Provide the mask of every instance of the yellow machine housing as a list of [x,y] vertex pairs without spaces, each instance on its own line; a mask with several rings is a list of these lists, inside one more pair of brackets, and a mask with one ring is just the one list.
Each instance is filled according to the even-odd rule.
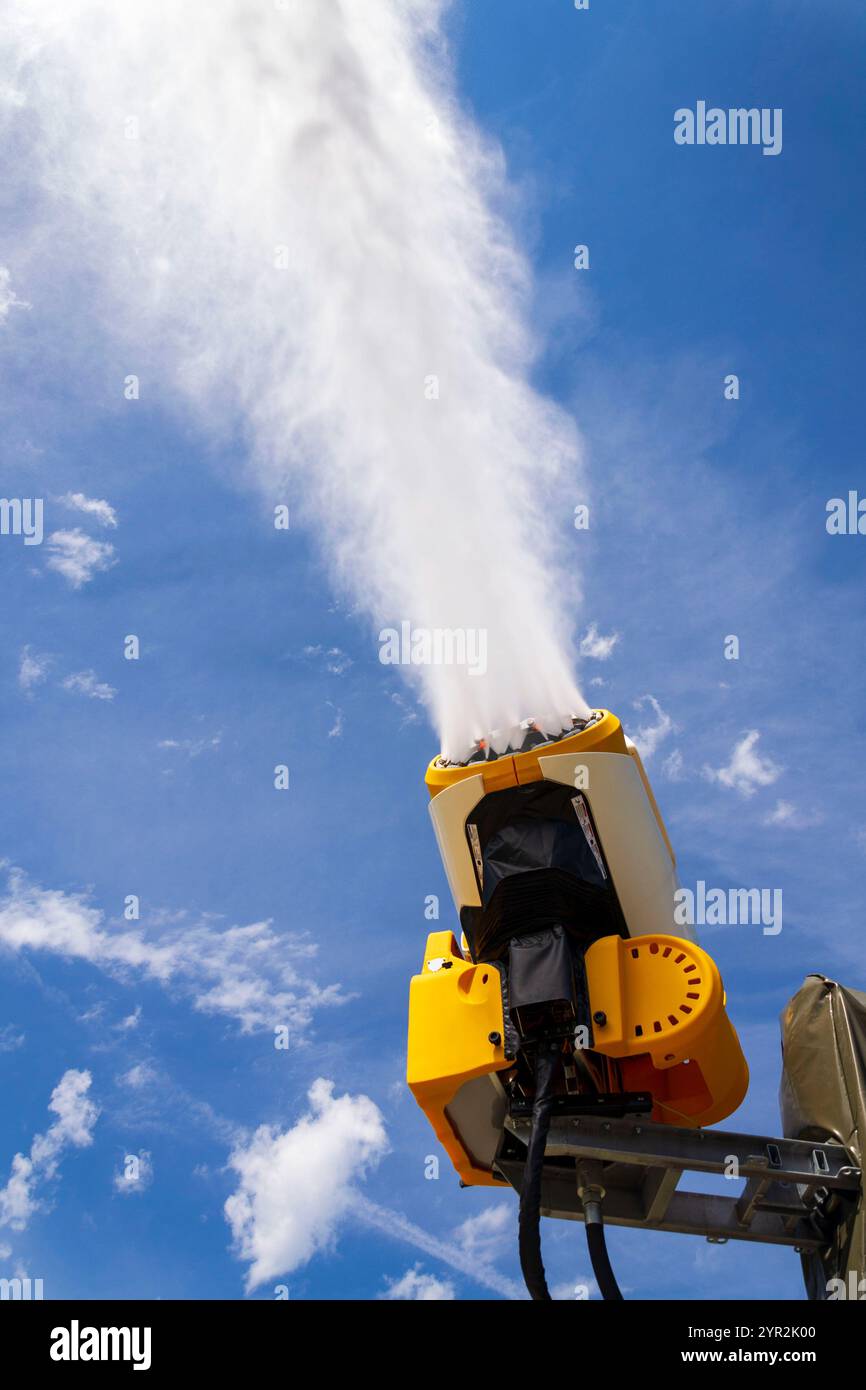
[[[622,914],[625,934],[601,936],[585,949],[584,963],[593,1035],[584,1043],[592,1053],[612,1060],[611,1074],[624,1092],[650,1092],[655,1122],[691,1127],[717,1123],[739,1106],[748,1086],[748,1071],[737,1037],[727,1016],[721,976],[713,960],[674,923],[675,868],[672,848],[639,757],[614,714],[599,710],[592,724],[570,736],[525,751],[463,766],[450,766],[435,758],[427,772],[433,820],[458,912],[482,903],[481,871],[465,828],[474,807],[492,793],[541,781],[579,787]],[[408,1084],[464,1183],[500,1185],[493,1168],[508,1106],[506,1087],[515,1059],[507,1053],[508,1021],[503,1000],[503,971],[496,963],[472,959],[465,936],[462,947],[449,929],[429,935],[422,970],[410,983]]]
[[[586,962],[591,1010],[606,1015],[605,1026],[596,1026],[592,1050],[619,1060],[624,1089],[651,1091],[655,1102],[652,1119],[691,1128],[716,1123],[736,1109],[746,1095],[748,1072],[738,1039],[725,1011],[725,998],[719,971],[707,952],[674,936],[647,936],[634,938],[604,937],[588,948]],[[407,1082],[459,1175],[467,1184],[499,1185],[491,1170],[506,1108],[504,1092],[496,1074],[513,1066],[504,1051],[504,1014],[499,972],[494,967],[465,960],[450,930],[429,934],[422,973],[411,978]]]

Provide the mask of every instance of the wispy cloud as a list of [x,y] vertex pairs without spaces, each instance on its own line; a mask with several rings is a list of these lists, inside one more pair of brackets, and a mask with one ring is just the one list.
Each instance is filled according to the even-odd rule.
[[603,661],[609,659],[620,639],[620,633],[613,633],[606,636],[599,633],[596,624],[592,622],[580,641],[579,650],[581,656],[591,659]]
[[154,927],[109,925],[100,910],[90,905],[82,895],[42,889],[29,883],[21,870],[11,869],[7,893],[0,898],[0,946],[15,952],[47,952],[69,959],[84,960],[112,976],[152,980],[191,999],[197,1011],[234,1019],[245,1033],[282,1024],[290,1027],[296,1042],[301,1039],[316,1009],[345,1003],[346,998],[338,985],[320,987],[298,969],[316,954],[316,947],[304,937],[276,931],[270,920],[220,930],[209,918],[192,922],[182,917]]
[[222,732],[218,734],[197,739],[169,739],[161,740],[157,745],[160,749],[184,753],[191,759],[197,758],[204,753],[214,751],[220,747],[222,740]]
[[69,492],[57,499],[60,503],[71,510],[75,510],[90,516],[100,524],[112,528],[117,528],[117,516],[115,510],[106,500],[90,498],[80,492]]
[[505,1201],[497,1205],[487,1207],[476,1215],[469,1218],[455,1229],[454,1238],[461,1249],[483,1265],[489,1265],[504,1252],[509,1243],[513,1243],[515,1228],[516,1215],[513,1203]]
[[44,682],[53,660],[51,656],[38,653],[28,645],[21,649],[19,664],[18,677],[18,686],[26,693],[31,693],[34,687]]
[[482,1287],[487,1288],[508,1300],[526,1298],[525,1291],[516,1283],[468,1252],[456,1241],[447,1241],[431,1234],[411,1221],[401,1213],[379,1205],[358,1194],[352,1212],[361,1223],[393,1239],[405,1242],[431,1257],[437,1259]]
[[649,705],[655,716],[655,723],[642,723],[632,736],[643,760],[648,761],[655,754],[659,747],[676,727],[672,719],[662,708],[658,700],[649,694],[634,702],[634,708],[639,711]]
[[564,1281],[555,1285],[551,1290],[551,1297],[553,1301],[571,1301],[576,1300],[581,1301],[599,1296],[599,1291],[595,1280],[591,1277],[578,1277],[569,1282]]
[[760,736],[759,731],[752,730],[747,732],[735,746],[728,764],[716,769],[705,766],[702,773],[707,779],[736,790],[746,797],[751,797],[758,788],[772,785],[784,770],[756,751]]
[[417,709],[412,707],[400,692],[395,691],[390,693],[390,698],[397,708],[401,715],[400,722],[400,728],[408,727],[418,723],[421,718]]
[[386,1280],[388,1286],[386,1292],[379,1295],[380,1299],[396,1301],[450,1301],[456,1298],[454,1286],[450,1281],[440,1279],[433,1275],[423,1272],[420,1265],[416,1264],[397,1280]]
[[132,1031],[138,1028],[140,1024],[142,1012],[141,1006],[137,1006],[132,1014],[125,1016],[118,1024],[114,1025],[117,1031]]
[[21,1032],[10,1023],[3,1026],[0,1030],[0,1053],[15,1051],[22,1047],[25,1041],[25,1034]]
[[804,811],[791,802],[780,798],[774,807],[763,820],[765,825],[778,827],[793,830],[805,829],[820,824],[824,818],[823,814],[814,808],[808,811]]
[[62,688],[69,692],[81,695],[88,698],[106,701],[112,701],[117,693],[116,689],[106,683],[99,680],[93,670],[87,670],[70,674],[61,681]]
[[92,1131],[98,1116],[98,1109],[88,1096],[92,1080],[90,1072],[71,1069],[66,1071],[52,1093],[48,1107],[57,1117],[46,1132],[35,1136],[28,1156],[18,1152],[14,1157],[8,1182],[0,1191],[0,1225],[7,1225],[16,1230],[23,1230],[40,1204],[37,1189],[53,1180],[57,1173],[61,1156],[68,1147],[86,1147],[92,1143]]
[[124,1196],[140,1195],[152,1184],[154,1176],[152,1158],[149,1151],[140,1150],[136,1153],[124,1155],[120,1165],[113,1175],[113,1187],[118,1194]]
[[151,1064],[146,1062],[136,1064],[125,1073],[118,1078],[118,1086],[135,1091],[140,1090],[155,1083],[157,1079],[157,1073]]
[[201,1099],[175,1080],[169,1072],[149,1058],[115,1077],[116,1093],[112,1100],[112,1121],[118,1127],[136,1135],[137,1139],[145,1133],[188,1137],[193,1127],[202,1131],[219,1144],[234,1147],[248,1139],[248,1134],[240,1124],[224,1117],[207,1101]]
[[664,760],[662,764],[662,773],[668,780],[676,782],[682,780],[684,776],[684,761],[682,753],[679,749],[674,749]]
[[328,673],[339,676],[345,674],[353,664],[353,659],[336,646],[328,648],[321,645],[309,645],[303,648],[303,656],[309,660],[317,660]]
[[27,309],[31,307],[26,301],[19,299],[11,284],[11,274],[8,268],[0,265],[0,325],[4,322],[13,308]]
[[50,534],[46,543],[48,552],[47,567],[62,575],[73,589],[79,589],[92,580],[95,574],[108,570],[116,563],[114,548],[110,543],[94,540],[78,528],[70,530],[58,530]]

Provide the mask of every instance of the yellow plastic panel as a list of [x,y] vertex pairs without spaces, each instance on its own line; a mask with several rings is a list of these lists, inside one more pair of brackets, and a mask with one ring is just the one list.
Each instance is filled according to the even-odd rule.
[[[507,1067],[502,1041],[504,1032],[500,975],[493,965],[474,965],[461,957],[456,940],[450,931],[432,933],[428,938],[422,972],[411,979],[410,992],[407,1079],[413,1093],[464,1182],[476,1184],[501,1185],[487,1169],[477,1167],[448,1120],[445,1110],[465,1081]],[[498,1035],[500,1043],[490,1042],[490,1034]]]
[[[668,1123],[699,1125],[715,1123],[729,1115],[741,1102],[748,1087],[748,1069],[735,1031],[726,1014],[724,992],[719,971],[709,955],[694,943],[671,935],[648,935],[626,939],[611,935],[592,944],[585,956],[591,1012],[605,1014],[604,1024],[594,1023],[594,1050],[624,1061],[648,1058],[650,1064],[624,1070],[624,1080],[636,1089],[650,1088],[662,1098],[675,1097],[668,1106],[662,1104],[657,1118]],[[652,1075],[676,1070],[678,1074],[665,1080]]]

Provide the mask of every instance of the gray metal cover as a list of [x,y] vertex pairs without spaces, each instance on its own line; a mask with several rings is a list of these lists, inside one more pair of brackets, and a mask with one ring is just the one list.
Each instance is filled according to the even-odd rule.
[[[832,1138],[842,1144],[861,1168],[866,1127],[866,994],[844,987],[822,975],[810,975],[781,1015],[783,1062],[780,1103],[784,1133],[789,1138],[825,1141]],[[831,1244],[818,1252],[804,1252],[801,1259],[809,1299],[857,1296],[858,1281],[866,1279],[866,1214],[862,1190],[858,1202],[843,1201],[841,1221]],[[841,1286],[828,1284],[832,1280],[843,1281]]]

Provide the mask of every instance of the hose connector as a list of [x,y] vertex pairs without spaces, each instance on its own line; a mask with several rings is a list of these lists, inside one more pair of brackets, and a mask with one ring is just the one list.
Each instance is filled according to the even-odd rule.
[[576,1166],[576,1176],[577,1192],[584,1210],[585,1223],[602,1225],[602,1204],[606,1190],[601,1180],[603,1175],[603,1165],[599,1160],[581,1159]]

